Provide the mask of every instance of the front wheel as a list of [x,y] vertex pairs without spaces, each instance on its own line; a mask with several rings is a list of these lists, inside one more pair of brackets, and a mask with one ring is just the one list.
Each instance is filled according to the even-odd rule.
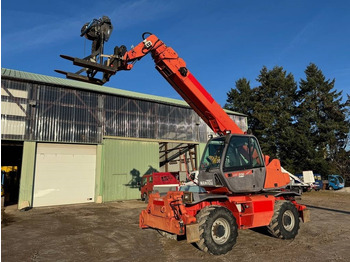
[[287,239],[292,239],[298,234],[299,226],[299,215],[295,205],[288,201],[275,201],[274,213],[270,223],[267,227],[268,231],[274,236],[278,238]]
[[238,233],[237,228],[236,220],[231,211],[223,207],[217,206],[209,206],[202,209],[197,215],[197,221],[199,225],[200,240],[196,243],[199,248],[204,251],[210,253],[214,255],[218,255],[225,254],[231,250],[235,244]]

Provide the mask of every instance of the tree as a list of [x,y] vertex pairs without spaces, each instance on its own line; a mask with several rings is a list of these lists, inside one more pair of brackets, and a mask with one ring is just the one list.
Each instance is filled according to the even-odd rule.
[[235,82],[235,89],[231,89],[227,94],[228,98],[225,108],[244,113],[248,115],[248,126],[258,138],[264,153],[281,160],[281,164],[288,170],[293,173],[309,170],[325,175],[333,173],[348,174],[350,177],[350,144],[349,140],[350,132],[350,98],[347,94],[347,103],[342,103],[342,92],[338,92],[334,89],[335,80],[326,79],[321,70],[314,64],[310,64],[305,71],[306,78],[299,81],[299,90],[292,74],[277,66],[270,70],[263,66],[257,79],[260,85],[251,89],[249,80],[242,78]]
[[297,84],[294,80],[294,76],[290,73],[289,74],[281,67],[276,66],[271,70],[269,70],[265,67],[263,67],[257,79],[260,83],[260,85],[257,90],[257,98],[258,96],[254,117],[258,120],[254,132],[261,142],[260,142],[266,153],[273,157],[280,159],[282,164],[287,168],[291,169],[292,162],[288,160],[293,158],[293,140],[295,136],[293,126],[293,118],[295,107],[295,103]]
[[231,89],[227,94],[227,102],[224,107],[230,110],[245,113],[248,117],[248,128],[251,129],[254,127],[254,117],[253,117],[255,101],[255,90],[250,88],[250,82],[246,78],[242,78],[237,80],[235,84],[236,89]]
[[336,158],[341,149],[345,149],[346,138],[349,131],[349,121],[346,120],[346,104],[341,102],[342,98],[342,92],[337,92],[334,88],[335,80],[327,80],[320,69],[316,65],[311,63],[305,70],[306,79],[300,81],[297,97],[298,106],[296,112],[296,127],[297,133],[306,136],[306,140],[300,142],[297,146],[300,151],[300,157],[303,162],[300,166],[300,171],[304,169],[308,168],[324,175],[337,172],[337,167],[335,163]]

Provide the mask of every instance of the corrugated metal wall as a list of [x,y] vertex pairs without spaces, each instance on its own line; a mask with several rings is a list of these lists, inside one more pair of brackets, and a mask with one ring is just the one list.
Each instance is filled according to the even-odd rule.
[[29,101],[28,96],[28,91],[30,87],[27,83],[19,82],[14,82],[10,84],[7,80],[2,79],[1,92],[1,136],[10,139],[25,140],[25,135],[28,131],[26,129],[28,121],[30,121],[30,116],[28,113],[28,106]]
[[70,89],[39,85],[37,88],[36,101],[36,105],[33,109],[34,121],[34,127],[32,135],[35,140],[42,141],[77,142],[90,143],[88,142],[97,143],[101,142],[101,132],[102,124],[99,119],[98,94],[84,91],[79,91]]
[[25,83],[18,80],[2,79],[2,139],[13,139],[73,143],[102,143],[102,136],[113,136],[158,139],[156,140],[207,141],[206,125],[192,109],[185,107],[135,99],[82,90],[77,90],[65,87],[31,83]]
[[103,149],[102,153],[103,169],[101,177],[101,185],[102,199],[104,202],[108,201],[134,199],[140,199],[140,193],[138,183],[143,175],[159,169],[159,144],[156,142],[147,142],[111,139],[103,139]]
[[171,105],[161,104],[153,102],[145,101],[113,96],[105,96],[103,108],[104,108],[105,124],[105,135],[110,136],[133,137],[141,138],[162,139],[193,141],[197,140],[196,133],[196,123],[199,122],[199,117],[191,108],[178,107]]

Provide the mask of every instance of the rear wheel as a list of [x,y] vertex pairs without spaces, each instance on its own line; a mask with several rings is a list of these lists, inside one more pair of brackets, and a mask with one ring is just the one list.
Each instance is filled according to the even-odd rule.
[[287,201],[275,201],[275,207],[274,214],[268,227],[268,231],[274,236],[278,238],[287,239],[291,239],[295,237],[298,233],[299,227],[299,215],[297,210],[295,206],[291,202]]
[[200,240],[196,243],[199,248],[204,251],[215,255],[219,255],[224,254],[231,250],[235,244],[238,233],[237,228],[236,220],[231,211],[223,207],[217,206],[210,206],[202,209],[197,215],[197,221],[199,225]]

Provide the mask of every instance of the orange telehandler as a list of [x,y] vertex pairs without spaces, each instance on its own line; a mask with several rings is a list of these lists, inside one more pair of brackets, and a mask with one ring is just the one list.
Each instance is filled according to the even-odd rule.
[[[124,46],[115,48],[115,51],[104,64],[99,64],[88,59],[82,59],[65,56],[61,57],[72,60],[75,65],[83,66],[88,73],[86,76],[58,71],[73,79],[102,84],[108,81],[109,77],[121,70],[131,70],[135,62],[150,53],[155,63],[155,67],[160,73],[218,136],[209,140],[203,153],[199,168],[198,185],[202,190],[178,191],[172,191],[163,196],[156,192],[149,196],[149,202],[147,208],[141,212],[139,219],[140,228],[152,228],[175,235],[186,236],[188,243],[196,243],[201,250],[216,255],[224,254],[231,250],[235,244],[239,229],[245,229],[265,226],[273,236],[284,239],[292,239],[298,234],[300,217],[306,223],[309,219],[309,212],[304,205],[298,204],[295,199],[298,194],[283,189],[290,181],[289,176],[281,171],[280,161],[276,159],[270,161],[268,156],[263,155],[257,140],[253,135],[245,134],[225,112],[189,71],[185,63],[172,48],[167,46],[155,35],[148,33],[143,33],[143,41],[127,52]],[[96,72],[104,72],[101,80],[94,78]]]

